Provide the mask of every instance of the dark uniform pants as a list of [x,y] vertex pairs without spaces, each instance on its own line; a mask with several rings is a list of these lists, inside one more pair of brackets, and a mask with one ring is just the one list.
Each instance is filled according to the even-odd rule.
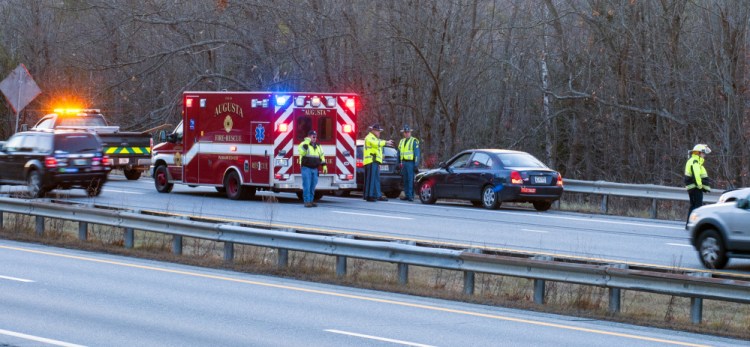
[[403,166],[401,172],[403,183],[404,190],[404,194],[406,198],[412,200],[414,197],[414,175],[415,161],[402,161]]
[[377,199],[381,197],[380,182],[379,163],[373,161],[372,163],[365,165],[365,177],[363,197],[365,199]]
[[703,205],[703,191],[700,189],[695,188],[693,189],[689,189],[688,191],[690,202],[690,206],[686,223],[689,222],[689,217],[693,210]]

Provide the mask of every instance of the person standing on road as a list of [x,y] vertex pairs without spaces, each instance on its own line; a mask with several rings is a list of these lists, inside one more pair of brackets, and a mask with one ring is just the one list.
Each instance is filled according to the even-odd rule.
[[704,167],[705,155],[711,152],[710,148],[705,144],[697,144],[690,152],[690,157],[685,165],[684,178],[690,201],[690,206],[687,219],[688,223],[690,216],[693,210],[703,205],[703,194],[710,192],[710,180]]
[[363,197],[366,201],[374,202],[375,201],[387,201],[388,199],[381,195],[380,182],[380,165],[383,161],[383,147],[387,145],[392,146],[393,144],[391,140],[386,141],[380,139],[380,135],[383,129],[377,122],[370,127],[370,131],[365,138],[363,158],[363,163],[365,170],[365,177]]
[[404,196],[400,199],[402,200],[414,201],[414,176],[417,171],[418,173],[418,167],[420,152],[420,144],[419,140],[411,136],[411,130],[407,124],[402,129],[403,138],[400,141],[398,146],[399,156],[399,160],[404,190]]
[[303,201],[305,207],[318,207],[314,200],[315,189],[318,181],[318,168],[322,165],[324,174],[327,174],[327,168],[324,153],[321,146],[317,143],[317,131],[311,130],[308,135],[298,147],[300,165],[303,184]]

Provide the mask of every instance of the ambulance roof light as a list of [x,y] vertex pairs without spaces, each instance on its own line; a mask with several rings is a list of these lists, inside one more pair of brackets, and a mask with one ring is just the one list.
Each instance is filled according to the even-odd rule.
[[346,105],[350,110],[354,111],[355,109],[355,100],[353,98],[350,98],[346,99]]
[[277,106],[282,106],[286,104],[290,97],[289,95],[278,95],[275,97],[276,105]]
[[311,106],[315,107],[319,107],[321,105],[321,101],[319,96],[313,96],[311,99]]
[[297,96],[294,102],[296,107],[303,107],[305,104],[305,96]]
[[327,97],[326,104],[327,102],[327,107],[332,108],[336,106],[336,98],[334,97]]

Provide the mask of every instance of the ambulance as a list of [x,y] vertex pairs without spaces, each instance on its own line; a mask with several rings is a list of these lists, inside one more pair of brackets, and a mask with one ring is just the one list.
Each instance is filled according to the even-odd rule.
[[172,132],[161,131],[158,136],[159,144],[152,147],[152,163],[150,170],[157,192],[170,193],[175,185],[210,186],[234,200],[254,198],[256,191],[295,192],[301,200],[302,190],[298,146],[311,130],[315,130],[325,155],[328,173],[320,172],[315,194],[316,201],[325,194],[356,189],[356,111],[359,100],[358,95],[349,93],[251,92],[235,92],[187,91],[182,95],[182,120]]

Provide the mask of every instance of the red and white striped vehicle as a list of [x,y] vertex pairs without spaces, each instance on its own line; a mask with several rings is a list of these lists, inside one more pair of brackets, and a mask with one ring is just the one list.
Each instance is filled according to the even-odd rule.
[[160,132],[159,143],[153,147],[151,172],[158,192],[169,193],[175,184],[194,186],[212,186],[232,199],[245,199],[254,196],[257,190],[297,192],[301,199],[302,183],[297,147],[310,130],[315,130],[326,157],[328,174],[320,174],[315,196],[317,200],[325,193],[356,188],[355,147],[356,108],[359,102],[357,94],[333,93],[227,92],[190,91],[183,94],[182,120],[172,133]]

